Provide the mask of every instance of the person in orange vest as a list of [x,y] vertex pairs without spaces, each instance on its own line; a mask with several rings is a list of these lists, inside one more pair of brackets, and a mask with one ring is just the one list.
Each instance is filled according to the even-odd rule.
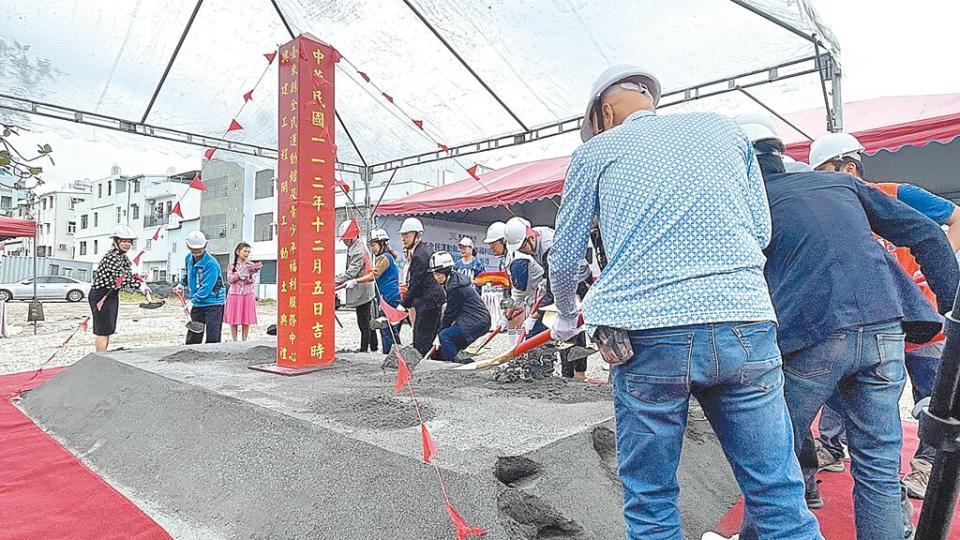
[[[960,249],[960,209],[953,203],[912,184],[887,182],[876,183],[865,181],[869,185],[906,204],[938,224],[946,227],[946,234],[955,253]],[[853,135],[841,132],[824,135],[813,142],[810,149],[810,165],[817,170],[840,172],[864,180],[864,169],[861,156],[864,148]],[[905,344],[905,364],[911,380],[913,397],[916,402],[931,395],[944,346],[944,335],[940,333],[925,344]],[[818,455],[819,469],[838,472],[843,470],[843,443],[844,433],[842,416],[834,409],[824,407],[821,417]],[[904,476],[903,483],[910,497],[922,499],[926,491],[936,450],[921,441],[911,463],[911,472]],[[899,248],[878,236],[878,241],[895,257],[899,265],[917,284],[923,294],[935,308],[938,304],[938,299],[926,282],[919,265],[907,248]],[[952,305],[953,299],[944,299]]]

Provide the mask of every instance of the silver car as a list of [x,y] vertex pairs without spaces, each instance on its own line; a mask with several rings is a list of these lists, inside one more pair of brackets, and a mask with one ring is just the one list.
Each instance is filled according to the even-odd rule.
[[[59,276],[37,276],[36,293],[38,300],[65,300],[71,302],[78,302],[87,297],[92,285],[69,277]],[[34,286],[32,277],[16,283],[0,284],[0,302],[15,300],[29,300],[33,298],[34,292]]]

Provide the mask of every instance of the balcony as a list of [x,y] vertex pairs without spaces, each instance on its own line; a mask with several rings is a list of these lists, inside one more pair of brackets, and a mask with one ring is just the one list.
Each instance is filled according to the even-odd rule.
[[169,215],[161,217],[155,216],[145,216],[143,220],[143,226],[146,228],[155,227],[168,224],[170,220]]

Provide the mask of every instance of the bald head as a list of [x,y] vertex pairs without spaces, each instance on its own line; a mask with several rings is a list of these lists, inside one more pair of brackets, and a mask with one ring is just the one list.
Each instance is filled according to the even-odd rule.
[[[598,134],[611,128],[620,125],[629,115],[641,110],[651,111],[655,109],[654,102],[649,93],[640,91],[631,83],[617,83],[602,93],[600,99],[600,112],[602,116],[602,122],[598,122],[597,114],[598,108],[594,107],[591,116],[591,121],[593,125],[594,133]],[[626,88],[620,85],[630,86],[630,88]]]

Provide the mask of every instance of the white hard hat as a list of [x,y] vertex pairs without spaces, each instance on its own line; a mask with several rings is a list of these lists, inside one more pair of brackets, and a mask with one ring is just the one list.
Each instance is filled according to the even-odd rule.
[[474,247],[474,243],[472,239],[468,237],[463,237],[458,243],[459,246]]
[[604,71],[592,85],[580,131],[582,141],[585,142],[594,136],[592,124],[590,120],[592,110],[598,97],[612,85],[625,80],[637,80],[646,86],[650,94],[654,107],[658,104],[661,94],[661,86],[657,78],[647,71],[639,67],[630,65],[615,65]]
[[505,229],[505,223],[497,221],[490,225],[487,230],[486,236],[483,242],[486,244],[490,244],[504,239]]
[[187,235],[186,242],[187,247],[191,249],[200,249],[206,247],[207,243],[207,239],[202,231],[197,230],[191,232]]
[[112,229],[110,237],[117,239],[127,239],[134,240],[137,238],[137,234],[129,226],[123,225],[117,225]]
[[422,233],[424,229],[422,222],[416,218],[407,218],[403,221],[398,233],[403,234],[409,232],[415,232]]
[[774,121],[767,115],[758,113],[747,113],[736,116],[734,120],[740,127],[751,143],[768,139],[779,139]]
[[530,227],[530,222],[523,218],[518,217],[514,217],[506,222],[505,229],[504,240],[509,251],[513,252],[518,250],[527,237],[527,231]]
[[382,229],[375,229],[371,231],[370,240],[371,242],[376,241],[389,241],[389,236],[386,230]]
[[861,161],[860,153],[865,150],[861,143],[851,134],[843,132],[829,133],[818,138],[810,144],[809,161],[810,166],[815,169],[827,162],[836,159],[840,159],[844,157],[851,157]]
[[443,269],[449,268],[453,268],[455,263],[452,255],[446,251],[437,251],[431,255],[429,263],[429,270],[432,272],[436,272]]

